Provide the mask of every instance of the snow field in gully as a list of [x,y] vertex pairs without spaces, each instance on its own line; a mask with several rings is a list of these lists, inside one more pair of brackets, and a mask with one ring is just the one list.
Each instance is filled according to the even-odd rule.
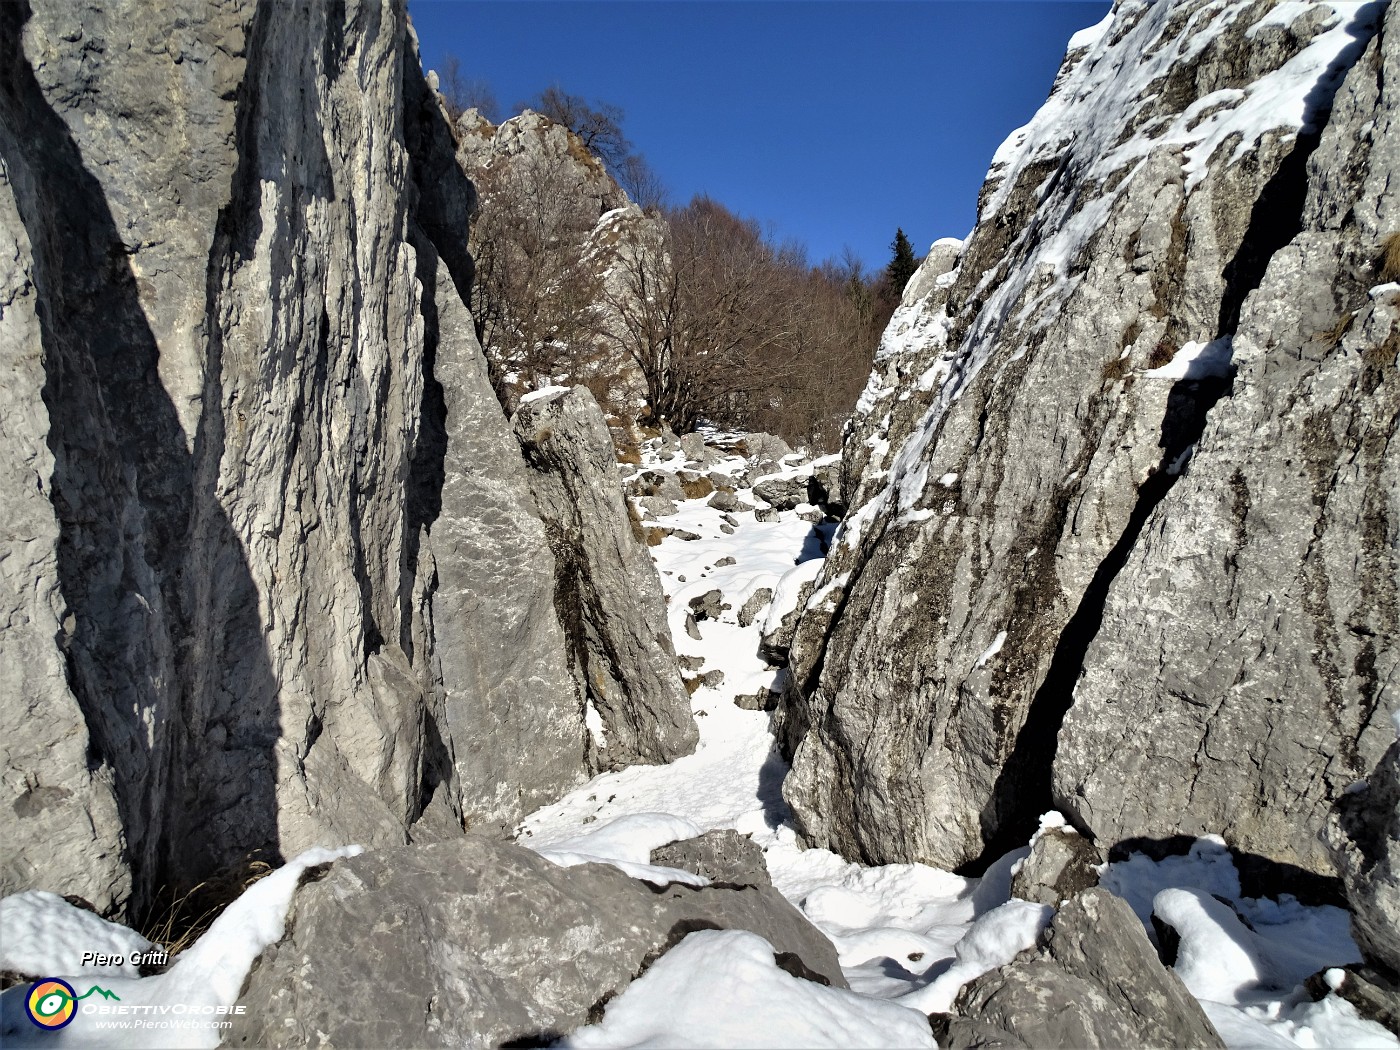
[[[654,525],[672,531],[653,551],[669,601],[669,621],[679,656],[702,674],[723,671],[719,685],[698,685],[691,699],[702,737],[695,753],[666,766],[640,766],[606,773],[520,823],[517,840],[558,864],[607,863],[654,883],[705,884],[702,876],[649,863],[653,848],[709,830],[729,828],[750,836],[762,849],[774,885],[832,940],[851,990],[823,987],[780,968],[767,941],[741,930],[691,933],[609,1004],[601,1021],[564,1037],[563,1046],[820,1047],[935,1046],[925,1014],[948,1010],[962,985],[1034,946],[1054,909],[1011,898],[1011,876],[1030,849],[1013,851],[975,880],[916,863],[864,867],[823,849],[800,849],[780,790],[786,768],[774,747],[767,714],[734,703],[776,684],[779,672],[758,656],[761,633],[795,607],[802,582],[819,585],[810,602],[822,601],[822,546],[831,528],[803,520],[804,507],[778,512],[733,511],[730,524],[702,498],[682,501]],[[1152,935],[1153,910],[1180,934],[1175,970],[1231,1047],[1400,1047],[1397,1040],[1334,994],[1314,1003],[1299,985],[1311,973],[1360,959],[1342,909],[1243,897],[1233,860],[1220,839],[1203,838],[1186,855],[1155,861],[1139,854],[1103,867],[1100,884],[1127,901]],[[119,955],[148,947],[143,938],[43,892],[31,891],[0,900],[0,968],[66,978],[82,996],[96,984],[115,992],[124,1006],[141,1009],[183,1004],[189,1019],[233,1008],[253,959],[278,938],[302,871],[359,850],[310,850],[247,890],[165,973],[140,979],[126,967],[84,968],[78,952],[99,945]],[[0,1028],[5,1046],[218,1046],[221,1033],[213,1026],[101,1030],[79,1023],[57,1032],[40,1031],[24,1015],[25,984],[0,996]],[[735,499],[764,510],[743,475],[755,465],[731,455],[709,469],[735,478]],[[720,613],[698,621],[699,640],[686,631],[691,600],[721,591]],[[651,447],[642,467],[674,472],[685,462]],[[774,597],[741,627],[738,612],[765,587]],[[1057,814],[1047,814],[1043,828],[1064,826]],[[801,474],[803,466],[784,464],[781,473]]]
[[[826,850],[800,848],[780,791],[786,767],[774,746],[767,713],[742,709],[733,701],[774,685],[780,673],[757,654],[763,629],[794,607],[801,582],[821,582],[822,536],[795,508],[761,522],[753,511],[733,513],[739,524],[726,534],[723,515],[702,497],[678,502],[675,513],[646,523],[671,531],[652,551],[666,592],[673,640],[680,658],[700,659],[699,674],[723,670],[719,686],[699,685],[691,698],[702,738],[694,754],[664,766],[637,766],[600,776],[520,823],[517,840],[548,857],[561,853],[618,864],[624,870],[664,883],[668,869],[642,870],[651,849],[681,835],[728,828],[750,836],[762,849],[774,885],[834,942],[851,991],[823,988],[782,971],[761,938],[736,931],[692,933],[610,1004],[601,1023],[580,1029],[559,1044],[572,1047],[696,1047],[933,1046],[925,1014],[948,1010],[962,985],[1034,946],[1054,909],[1010,898],[1011,874],[1030,850],[1024,847],[997,861],[981,879],[965,878],[920,863],[864,867]],[[1315,1004],[1299,985],[1312,972],[1360,960],[1342,908],[1243,897],[1233,860],[1221,840],[1205,837],[1187,855],[1155,861],[1138,853],[1103,868],[1101,884],[1130,903],[1154,940],[1152,911],[1175,924],[1182,938],[1175,969],[1231,1047],[1400,1047],[1399,1041],[1334,994]],[[765,502],[752,492],[751,464],[731,455],[707,470],[735,477],[735,498],[762,510]],[[686,630],[691,601],[718,589],[723,594],[721,615],[698,621],[698,641]],[[644,450],[642,470],[677,472],[685,466],[685,456],[664,453],[653,440]],[[763,587],[773,591],[772,605],[740,627],[738,612]],[[1059,814],[1046,814],[1042,827],[1063,827]]]

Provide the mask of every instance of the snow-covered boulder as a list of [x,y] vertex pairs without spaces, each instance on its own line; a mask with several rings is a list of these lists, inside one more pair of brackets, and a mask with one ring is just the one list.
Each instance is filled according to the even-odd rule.
[[1029,856],[1020,862],[1013,872],[1011,890],[1012,896],[1025,900],[1056,906],[1099,882],[1098,866],[1102,865],[1104,858],[1093,842],[1077,833],[1073,828],[1062,825],[1042,828],[1032,840]]
[[622,991],[646,964],[694,929],[749,930],[837,987],[845,988],[835,951],[828,940],[773,888],[669,885],[660,890],[603,864],[560,867],[527,849],[477,835],[453,841],[370,853],[336,864],[325,878],[297,890],[283,939],[262,954],[239,1001],[247,1010],[226,1042],[267,1047],[342,1046],[495,1046],[525,1039],[549,1042],[589,1021],[591,1008]]
[[1136,1046],[1159,1047],[1224,1048],[1224,1044],[1199,1005],[1175,974],[1163,966],[1131,907],[1107,891],[1095,887],[1078,896],[1060,910],[1042,936],[1036,951],[1023,953],[1009,964],[975,979],[960,990],[949,1016],[934,1020],[941,1047],[956,1049],[975,1046],[1109,1048]]
[[816,501],[810,493],[812,473],[810,468],[800,468],[758,478],[752,486],[754,494],[779,510],[789,510],[801,505]]

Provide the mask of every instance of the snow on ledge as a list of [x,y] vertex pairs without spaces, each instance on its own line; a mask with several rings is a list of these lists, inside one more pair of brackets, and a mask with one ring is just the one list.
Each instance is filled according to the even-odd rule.
[[1166,365],[1145,371],[1144,378],[1183,380],[1195,380],[1213,377],[1229,378],[1234,371],[1232,337],[1226,336],[1206,343],[1187,342]]
[[521,397],[520,401],[522,405],[537,401],[556,397],[569,392],[571,388],[557,385],[551,385],[529,392]]

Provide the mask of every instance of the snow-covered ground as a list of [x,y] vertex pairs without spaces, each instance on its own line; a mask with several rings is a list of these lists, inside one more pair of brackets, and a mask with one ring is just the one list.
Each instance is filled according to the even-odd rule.
[[[603,775],[520,823],[517,840],[559,864],[612,863],[640,879],[705,883],[698,875],[649,864],[652,848],[711,829],[730,828],[750,836],[762,848],[774,885],[832,939],[852,990],[824,988],[778,969],[766,941],[742,930],[691,933],[609,1005],[602,1020],[568,1035],[561,1046],[783,1047],[934,1046],[926,1014],[948,1009],[962,985],[1032,947],[1053,909],[1009,897],[1013,868],[1029,851],[1024,847],[997,861],[981,879],[967,879],[923,864],[860,866],[823,849],[800,849],[780,789],[787,768],[774,748],[767,714],[734,704],[775,684],[779,673],[757,656],[763,624],[794,607],[801,582],[814,580],[832,527],[803,520],[804,507],[776,514],[734,510],[728,520],[703,497],[680,502],[673,514],[648,523],[675,531],[652,550],[661,574],[675,646],[691,678],[722,670],[722,683],[699,686],[691,697],[701,736],[695,753],[668,765],[634,767]],[[1106,867],[1100,883],[1126,900],[1150,930],[1153,909],[1182,935],[1176,970],[1231,1047],[1400,1047],[1400,1041],[1334,994],[1314,1003],[1299,985],[1310,974],[1359,959],[1342,909],[1242,897],[1238,872],[1222,841],[1203,837],[1187,855],[1155,861],[1140,855]],[[249,889],[164,974],[140,979],[129,966],[84,966],[77,952],[107,945],[114,955],[147,948],[145,940],[43,892],[31,891],[0,900],[0,969],[64,975],[85,1012],[113,1008],[92,989],[105,988],[150,1028],[100,1031],[86,1024],[42,1032],[23,1014],[28,987],[20,984],[0,996],[0,1035],[4,1045],[215,1046],[219,1035],[208,1022],[227,1017],[254,957],[282,934],[285,915],[302,868],[357,850],[311,850]],[[697,622],[699,640],[686,631],[690,602],[715,590],[729,608]],[[660,455],[654,441],[644,454],[643,469],[679,471],[685,457]],[[749,626],[739,625],[740,609],[766,587],[776,608],[754,610]],[[737,475],[754,465],[731,455],[702,473]],[[764,511],[747,478],[735,498]],[[1062,825],[1058,814],[1046,814],[1042,826]],[[804,469],[789,460],[783,473]]]
[[[640,766],[604,774],[521,823],[517,840],[548,855],[560,850],[635,866],[678,825],[702,830],[729,828],[750,836],[762,848],[775,886],[833,940],[852,993],[817,990],[775,968],[746,934],[693,933],[610,1006],[603,1021],[571,1035],[565,1045],[582,1047],[667,1046],[837,1046],[928,1045],[925,1013],[947,1010],[961,985],[1031,947],[1052,909],[1009,898],[1012,868],[1028,851],[1023,848],[997,862],[982,879],[968,879],[919,863],[864,867],[823,849],[800,848],[780,791],[786,766],[774,747],[767,714],[737,707],[735,701],[774,684],[778,673],[757,655],[767,609],[741,627],[738,612],[762,587],[774,591],[776,603],[791,603],[802,580],[815,579],[830,527],[810,524],[793,509],[761,522],[753,511],[732,513],[732,534],[706,497],[678,502],[676,512],[653,523],[675,531],[654,548],[678,656],[704,660],[695,675],[722,670],[721,684],[696,688],[692,698],[701,740],[694,754],[665,766]],[[1177,971],[1231,1047],[1400,1047],[1400,1041],[1333,994],[1314,1004],[1299,983],[1317,970],[1360,960],[1343,909],[1305,906],[1285,895],[1280,901],[1245,899],[1231,855],[1218,839],[1200,839],[1189,855],[1154,861],[1140,854],[1106,868],[1101,883],[1128,901],[1150,931],[1152,910],[1171,915],[1183,935]],[[697,623],[698,641],[685,630],[691,600],[718,588],[728,609]],[[643,449],[643,470],[679,471],[686,462],[680,454],[662,455],[655,440]],[[734,455],[700,472],[738,474],[751,464]],[[766,503],[741,485],[735,497],[761,510]]]

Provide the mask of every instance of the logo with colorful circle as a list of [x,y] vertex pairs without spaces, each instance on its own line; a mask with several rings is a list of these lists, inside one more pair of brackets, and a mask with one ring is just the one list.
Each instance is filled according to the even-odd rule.
[[119,995],[95,985],[81,996],[77,995],[71,984],[59,978],[43,978],[33,984],[26,999],[26,1012],[31,1022],[41,1028],[52,1030],[60,1029],[71,1023],[77,1011],[76,1002],[96,993],[107,999],[119,1000]]

